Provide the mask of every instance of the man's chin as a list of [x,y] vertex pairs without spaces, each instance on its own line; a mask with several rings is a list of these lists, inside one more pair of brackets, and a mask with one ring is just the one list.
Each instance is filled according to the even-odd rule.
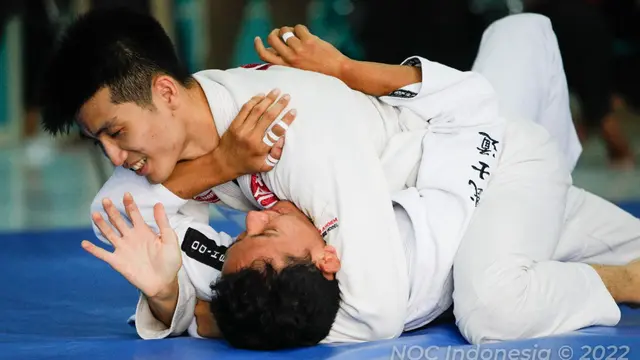
[[158,181],[148,176],[146,178],[150,184],[155,185],[162,183],[162,181]]
[[152,173],[150,173],[145,176],[148,181],[152,184],[155,185],[163,183],[167,180],[168,176],[159,176],[158,174]]

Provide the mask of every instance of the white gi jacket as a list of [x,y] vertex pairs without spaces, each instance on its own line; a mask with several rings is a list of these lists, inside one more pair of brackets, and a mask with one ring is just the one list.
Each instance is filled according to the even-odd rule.
[[[192,322],[195,297],[210,300],[209,285],[220,275],[189,250],[197,232],[210,239],[208,247],[225,247],[232,241],[228,235],[216,232],[206,225],[206,202],[224,204],[240,210],[268,208],[279,199],[292,201],[313,221],[327,243],[335,247],[343,265],[338,275],[343,301],[332,330],[324,342],[351,342],[387,339],[399,336],[403,331],[429,322],[447,308],[450,295],[450,272],[455,250],[497,159],[504,123],[499,115],[491,86],[480,75],[455,70],[420,58],[409,58],[406,63],[423,68],[422,84],[415,84],[378,99],[351,90],[338,80],[320,74],[276,66],[262,66],[250,69],[210,70],[194,74],[208,98],[219,133],[224,133],[241,105],[258,93],[265,93],[276,87],[293,96],[289,106],[298,110],[297,120],[288,131],[282,159],[271,172],[238,177],[239,187],[232,183],[224,184],[202,194],[193,201],[181,200],[160,185],[150,186],[143,177],[132,181],[137,176],[128,170],[118,169],[96,197],[92,210],[101,211],[101,198],[109,196],[125,215],[120,199],[126,190],[133,194],[146,221],[154,226],[152,204],[162,201],[183,245],[183,268],[179,274],[180,296],[172,324],[168,329],[152,317],[145,299],[141,296],[136,313],[136,325],[141,338],[159,338],[183,333]],[[412,229],[402,229],[405,239],[401,238],[395,213],[400,210],[405,212],[403,222]]]

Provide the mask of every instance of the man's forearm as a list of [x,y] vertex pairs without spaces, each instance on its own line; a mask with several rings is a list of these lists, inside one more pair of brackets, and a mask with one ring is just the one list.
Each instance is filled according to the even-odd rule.
[[179,286],[177,277],[166,290],[161,293],[151,297],[147,297],[147,299],[151,312],[155,318],[163,323],[167,328],[171,328],[172,321],[178,301],[179,293]]
[[170,177],[162,185],[182,199],[190,199],[213,187],[235,179],[238,175],[232,173],[226,161],[229,160],[223,158],[220,153],[214,150],[212,153],[193,160],[186,161],[178,163]]
[[421,69],[418,67],[402,65],[391,65],[378,63],[349,60],[344,63],[339,77],[346,85],[355,90],[374,96],[384,96],[398,89],[408,85],[421,82]]

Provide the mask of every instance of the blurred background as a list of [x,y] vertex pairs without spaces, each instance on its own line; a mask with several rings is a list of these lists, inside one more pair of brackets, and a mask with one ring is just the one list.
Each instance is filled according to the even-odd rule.
[[[253,51],[252,40],[255,35],[266,37],[271,28],[304,23],[316,34],[333,44],[352,58],[392,63],[400,62],[410,55],[419,55],[461,70],[470,70],[484,29],[493,21],[513,13],[534,12],[549,16],[559,41],[572,98],[572,112],[585,150],[574,174],[574,183],[615,202],[631,202],[640,200],[640,168],[637,164],[640,146],[640,0],[1,0],[0,5],[0,232],[31,231],[90,226],[89,204],[113,168],[92,143],[83,141],[74,135],[53,139],[40,131],[38,90],[40,77],[57,35],[73,17],[92,8],[122,6],[152,14],[161,22],[174,41],[181,56],[193,72],[207,68],[227,68],[260,61]],[[212,216],[227,215],[242,222],[242,215],[222,213],[212,208]]]

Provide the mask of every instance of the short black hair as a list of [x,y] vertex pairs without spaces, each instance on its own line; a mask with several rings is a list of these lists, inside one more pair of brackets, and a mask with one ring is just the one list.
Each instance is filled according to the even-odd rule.
[[160,24],[151,16],[122,8],[90,11],[76,19],[63,33],[56,45],[53,56],[46,70],[42,90],[42,102],[43,126],[46,131],[54,135],[69,132],[82,105],[104,86],[110,89],[111,100],[115,103],[133,102],[142,107],[153,108],[151,89],[152,79],[159,74],[171,76],[186,87],[191,85],[194,80],[186,67],[182,65],[170,39]]
[[211,311],[224,338],[234,347],[255,350],[272,350],[316,345],[328,335],[340,306],[341,297],[337,279],[328,280],[311,260],[309,256],[305,258],[290,258],[287,266],[277,271],[269,261],[262,261],[258,264],[220,277],[212,287],[214,291],[211,303]]

